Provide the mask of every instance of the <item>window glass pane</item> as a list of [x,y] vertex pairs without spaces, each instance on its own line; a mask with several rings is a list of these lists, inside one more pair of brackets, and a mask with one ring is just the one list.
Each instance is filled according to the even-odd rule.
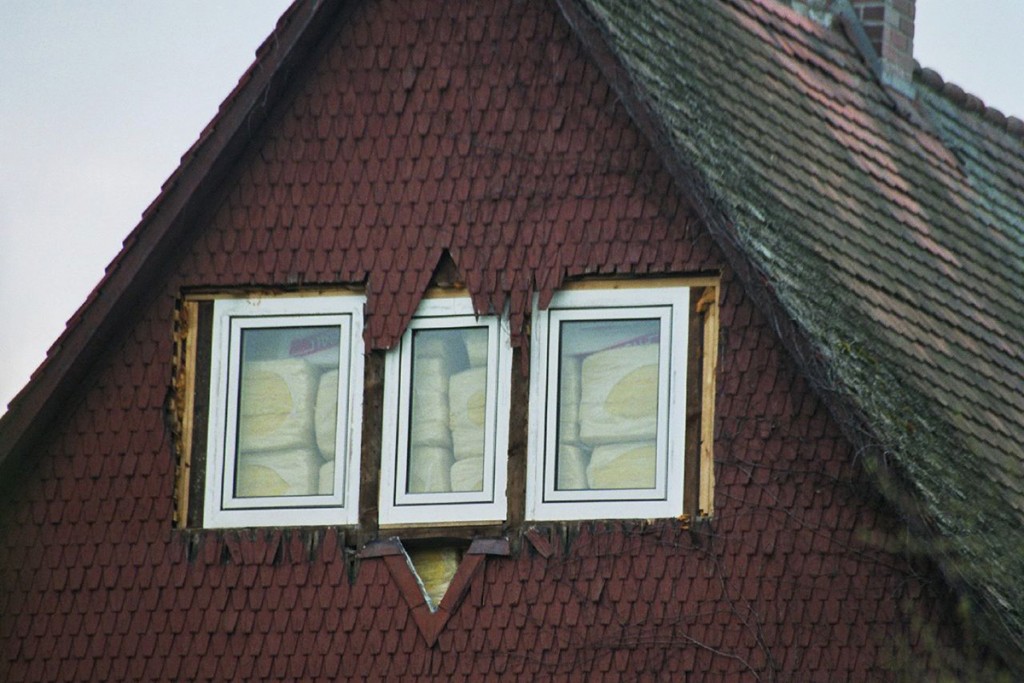
[[478,492],[483,490],[483,463],[485,443],[487,361],[488,331],[482,327],[452,329],[419,329],[414,331],[412,341],[409,436],[407,471],[407,493]]
[[335,326],[318,327],[248,328],[242,330],[234,494],[237,498],[334,494],[334,466],[337,436],[340,329]]
[[656,459],[659,380],[660,321],[637,319],[633,320],[565,321],[559,327],[557,450],[555,486],[556,490],[653,489],[656,485]]

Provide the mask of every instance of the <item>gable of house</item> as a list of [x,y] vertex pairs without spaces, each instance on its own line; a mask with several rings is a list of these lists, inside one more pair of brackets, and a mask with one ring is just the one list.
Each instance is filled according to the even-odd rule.
[[[901,671],[972,673],[991,656],[953,616],[955,598],[926,561],[907,557],[900,518],[873,490],[854,449],[781,336],[711,228],[706,195],[680,190],[672,172],[556,7],[537,3],[444,6],[398,1],[356,5],[312,31],[272,109],[208,197],[131,312],[122,315],[77,390],[7,484],[0,524],[0,671],[7,680],[62,678],[160,679],[553,676],[716,676],[724,678],[879,678]],[[535,293],[544,304],[571,282],[649,277],[714,278],[720,308],[719,367],[714,405],[715,510],[711,519],[527,523],[523,518],[523,481],[510,481],[509,519],[476,533],[510,540],[470,545],[437,612],[428,610],[399,547],[382,539],[371,504],[352,527],[241,529],[174,528],[179,459],[167,404],[175,374],[174,321],[188,298],[246,292],[265,297],[346,287],[365,291],[367,363],[362,449],[363,472],[380,458],[382,366],[440,272],[461,281],[480,315],[506,312],[516,354],[509,442],[510,472],[523,470],[527,458],[528,328]],[[788,14],[759,6],[735,20],[773,35],[811,35],[837,50],[842,44]],[[132,241],[95,296],[112,295],[134,254]],[[396,533],[412,548],[459,532]],[[281,23],[279,34],[308,16],[301,4]],[[162,212],[158,203],[135,237],[138,244]],[[377,494],[364,485],[364,503]]]

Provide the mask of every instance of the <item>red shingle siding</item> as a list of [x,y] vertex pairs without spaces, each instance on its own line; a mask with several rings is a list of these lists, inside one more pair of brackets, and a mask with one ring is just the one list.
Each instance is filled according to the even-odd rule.
[[549,295],[566,275],[689,271],[711,267],[708,241],[691,232],[688,208],[670,189],[651,149],[641,141],[598,71],[588,65],[580,47],[553,13],[520,4],[479,7],[406,6],[388,4],[359,10],[311,69],[312,73],[245,164],[210,227],[194,245],[183,265],[184,284],[210,285],[368,282],[368,340],[375,348],[391,347],[412,315],[444,249],[449,249],[481,311],[511,308],[513,330],[519,333],[534,290]]
[[434,677],[449,680],[513,677],[619,680],[623,677],[720,680],[877,680],[906,652],[930,653],[910,630],[907,602],[940,603],[904,560],[882,549],[898,528],[855,472],[854,455],[728,270],[723,279],[721,358],[717,403],[715,519],[688,531],[677,522],[586,524],[568,537],[521,543],[509,557],[487,557],[432,648],[427,646],[383,557],[354,561],[338,531],[267,530],[188,534],[171,530],[174,462],[162,412],[171,377],[171,309],[181,287],[368,282],[370,343],[390,347],[411,315],[444,248],[450,250],[480,308],[512,306],[513,328],[520,333],[533,290],[549,295],[564,277],[586,274],[696,272],[723,267],[721,260],[616,100],[552,8],[535,3],[380,3],[359,10],[320,55],[272,125],[259,134],[210,224],[201,228],[164,288],[108,351],[92,382],[4,497],[0,522],[0,680],[319,680]]

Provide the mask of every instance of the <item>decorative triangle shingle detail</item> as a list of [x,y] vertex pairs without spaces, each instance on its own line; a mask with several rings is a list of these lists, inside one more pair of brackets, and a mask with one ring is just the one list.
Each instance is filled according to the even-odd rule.
[[410,610],[414,621],[429,647],[433,647],[450,616],[458,609],[473,579],[483,566],[486,555],[509,556],[510,550],[507,539],[478,539],[474,541],[464,555],[440,603],[433,609],[407,552],[398,537],[371,543],[359,553],[362,559],[379,558],[383,560]]

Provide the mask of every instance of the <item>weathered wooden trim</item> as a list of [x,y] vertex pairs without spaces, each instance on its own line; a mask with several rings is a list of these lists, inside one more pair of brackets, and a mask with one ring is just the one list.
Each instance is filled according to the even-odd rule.
[[470,555],[482,555],[509,556],[511,552],[510,544],[507,538],[478,538],[473,540],[469,548],[465,554]]
[[358,551],[357,555],[360,559],[364,559],[378,557],[386,557],[400,555],[407,555],[400,539],[393,537],[388,538],[370,542]]
[[365,356],[364,363],[363,415],[359,474],[360,480],[358,506],[359,531],[358,536],[361,543],[377,537],[378,529],[384,390],[384,366],[385,354],[381,351],[372,351]]
[[688,313],[688,344],[686,364],[686,399],[683,492],[683,512],[691,517],[697,515],[700,492],[700,448],[702,404],[703,335],[703,320],[698,307],[705,289],[694,288],[691,292],[691,297]]
[[523,347],[513,348],[511,400],[509,415],[507,466],[507,506],[506,523],[511,528],[518,528],[525,522],[526,488],[528,484],[527,463],[527,455],[529,440],[529,431],[532,427],[528,418],[529,412],[530,383],[529,370],[529,350]]
[[186,488],[185,527],[202,528],[203,524],[209,408],[209,395],[212,348],[213,301],[196,301],[195,305],[196,311],[192,328],[194,338],[193,349],[192,385],[190,393],[191,411],[191,426],[188,475],[182,482]]
[[276,285],[239,287],[193,288],[189,289],[186,294],[188,301],[214,301],[228,299],[238,299],[285,296],[299,298],[347,295],[365,295],[367,289],[363,283],[353,283],[337,285],[312,287],[308,286],[294,287]]
[[719,332],[719,287],[707,287],[696,305],[696,311],[703,316],[703,338],[702,349],[703,359],[701,391],[700,454],[697,515],[709,516],[713,513],[714,493],[714,434],[716,383],[718,360]]
[[185,300],[179,306],[175,343],[179,351],[178,357],[180,364],[176,369],[174,409],[179,432],[177,443],[177,463],[175,475],[175,495],[174,524],[176,528],[187,528],[190,502],[189,487],[191,476],[195,403],[199,305],[197,301]]
[[504,524],[478,524],[457,522],[447,523],[428,523],[413,525],[390,525],[378,527],[379,536],[385,537],[398,536],[404,541],[470,541],[483,537],[492,537],[501,535],[504,531]]
[[632,275],[621,279],[608,277],[566,281],[562,283],[556,290],[587,290],[598,289],[605,290],[628,289],[651,289],[661,287],[683,287],[700,288],[717,286],[720,278],[715,275],[705,275],[658,277],[641,277]]

